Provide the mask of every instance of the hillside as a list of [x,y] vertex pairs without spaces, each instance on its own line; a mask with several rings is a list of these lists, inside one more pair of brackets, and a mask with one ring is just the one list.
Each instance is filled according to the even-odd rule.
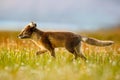
[[80,34],[87,36],[96,38],[101,39],[108,40],[112,40],[116,42],[120,42],[120,25],[116,25],[118,26],[112,26],[114,27],[100,29],[95,31],[85,32],[81,32]]

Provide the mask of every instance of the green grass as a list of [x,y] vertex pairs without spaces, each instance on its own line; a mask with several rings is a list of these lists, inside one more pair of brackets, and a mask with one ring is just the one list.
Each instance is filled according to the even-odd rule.
[[74,56],[65,50],[64,49],[60,49],[56,50],[56,59],[52,58],[49,53],[46,53],[38,56],[34,54],[37,50],[37,49],[33,43],[32,45],[29,41],[25,40],[20,40],[13,37],[10,37],[9,39],[9,35],[5,37],[3,37],[1,38],[0,47],[0,80],[120,80],[120,48],[119,43],[116,43],[115,45],[108,47],[103,47],[105,48],[100,47],[96,47],[85,44],[83,44],[82,49],[83,47],[83,51],[88,60],[86,62],[81,59],[73,60]]
[[19,51],[4,49],[5,48],[1,49],[0,50],[0,80],[58,80],[56,79],[63,80],[119,80],[120,78],[120,55],[114,54],[114,52],[110,52],[106,54],[102,53],[95,53],[87,55],[86,53],[86,55],[88,59],[88,61],[84,62],[82,59],[74,60],[71,59],[75,57],[65,51],[57,51],[56,58],[56,59],[53,58],[48,54],[47,53],[42,55],[36,56],[34,53],[36,52],[32,50],[19,50]]

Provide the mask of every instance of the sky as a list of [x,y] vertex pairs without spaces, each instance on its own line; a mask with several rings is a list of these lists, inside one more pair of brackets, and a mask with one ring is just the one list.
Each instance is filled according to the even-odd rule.
[[41,29],[50,30],[68,30],[72,31],[79,30],[92,30],[104,27],[108,27],[112,25],[116,24],[120,22],[120,0],[0,0],[0,30],[4,29],[9,30],[19,30],[21,29],[30,22],[33,21],[37,23],[39,28]]

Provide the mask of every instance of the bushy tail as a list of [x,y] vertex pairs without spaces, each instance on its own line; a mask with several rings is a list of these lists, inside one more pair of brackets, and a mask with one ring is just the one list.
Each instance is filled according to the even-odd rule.
[[111,41],[104,41],[92,38],[86,37],[81,37],[83,42],[85,42],[92,45],[99,46],[108,46],[113,44],[115,42]]

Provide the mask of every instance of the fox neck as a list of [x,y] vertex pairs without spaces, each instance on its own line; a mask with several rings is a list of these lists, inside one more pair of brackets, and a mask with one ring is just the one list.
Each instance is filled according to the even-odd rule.
[[36,41],[40,39],[44,32],[36,28],[35,28],[32,34],[31,38],[32,42],[33,40]]

